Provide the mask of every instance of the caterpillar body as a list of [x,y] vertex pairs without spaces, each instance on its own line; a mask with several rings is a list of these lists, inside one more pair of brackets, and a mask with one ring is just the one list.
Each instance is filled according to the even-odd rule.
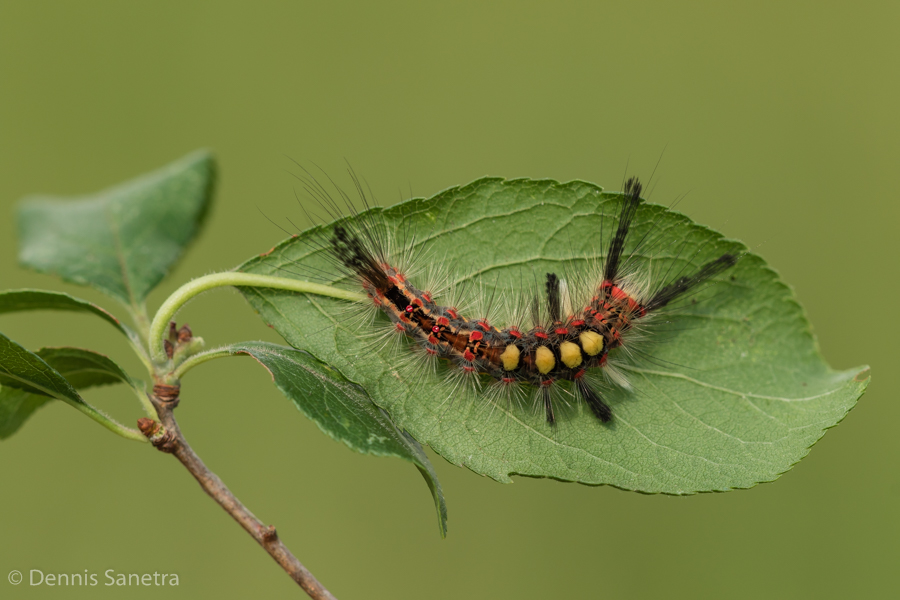
[[[532,300],[530,322],[498,327],[486,318],[469,318],[454,306],[438,303],[436,293],[416,287],[408,270],[401,267],[391,250],[393,242],[364,212],[339,223],[319,245],[334,264],[357,282],[369,299],[369,306],[387,315],[391,323],[392,334],[411,339],[425,361],[445,360],[453,369],[455,377],[465,378],[477,387],[488,377],[493,381],[492,388],[514,396],[529,391],[543,410],[547,423],[555,424],[559,382],[570,381],[571,394],[587,405],[595,417],[605,424],[613,419],[612,409],[603,399],[602,386],[592,374],[599,369],[611,382],[627,388],[628,381],[609,359],[629,347],[630,341],[659,310],[737,263],[738,256],[727,253],[651,291],[638,283],[626,266],[625,247],[632,221],[642,200],[642,184],[634,176],[626,182],[616,228],[603,261],[589,278],[584,302],[574,305],[567,283],[554,273],[547,273],[541,297]],[[341,210],[317,182],[307,188],[329,212]],[[365,201],[365,192],[354,177],[361,198]],[[351,210],[349,199],[341,192]]]

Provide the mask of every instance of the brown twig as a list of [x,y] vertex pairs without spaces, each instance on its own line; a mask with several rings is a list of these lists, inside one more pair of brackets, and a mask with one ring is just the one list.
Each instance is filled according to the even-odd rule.
[[209,495],[253,537],[311,598],[318,600],[336,600],[334,596],[307,570],[278,537],[274,526],[267,526],[256,517],[241,503],[215,474],[209,470],[188,444],[181,433],[172,411],[177,402],[161,399],[152,393],[150,397],[160,419],[160,423],[145,418],[139,420],[138,427],[159,450],[173,454],[196,479],[205,492]]

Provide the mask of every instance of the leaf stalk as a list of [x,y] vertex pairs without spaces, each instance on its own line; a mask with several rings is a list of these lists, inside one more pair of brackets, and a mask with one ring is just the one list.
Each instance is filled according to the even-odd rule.
[[194,297],[206,291],[220,287],[255,287],[286,290],[295,292],[321,295],[351,301],[358,301],[364,299],[361,294],[320,284],[280,277],[236,272],[223,272],[200,277],[189,282],[178,289],[162,304],[151,322],[149,330],[149,348],[152,362],[160,368],[169,361],[164,348],[163,341],[168,324],[182,306]]

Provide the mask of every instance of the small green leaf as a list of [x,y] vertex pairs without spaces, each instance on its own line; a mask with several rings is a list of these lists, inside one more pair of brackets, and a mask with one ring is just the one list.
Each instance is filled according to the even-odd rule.
[[414,464],[424,477],[433,496],[438,514],[441,535],[446,536],[447,511],[439,482],[430,462],[419,444],[395,426],[385,413],[373,404],[363,390],[348,381],[336,371],[307,354],[291,348],[263,342],[245,342],[224,347],[230,354],[249,354],[268,370],[280,391],[292,401],[301,412],[316,423],[322,431],[356,451],[365,454],[399,457]]
[[[713,285],[672,309],[673,317],[656,319],[658,336],[645,349],[651,358],[627,366],[633,392],[610,386],[603,393],[616,414],[613,423],[603,426],[584,406],[574,405],[554,428],[545,422],[541,410],[507,405],[504,400],[466,394],[448,384],[445,366],[436,375],[403,367],[412,351],[408,343],[372,345],[372,334],[390,323],[380,314],[374,326],[348,318],[346,301],[263,288],[241,288],[249,303],[293,346],[309,352],[364,388],[377,405],[387,410],[396,424],[455,464],[504,482],[516,474],[614,486],[649,493],[683,494],[744,488],[777,478],[803,457],[826,430],[841,421],[863,393],[869,379],[866,367],[836,373],[823,361],[805,315],[790,290],[763,261],[740,244],[661,206],[644,203],[639,209],[625,250],[632,268],[655,275],[657,285],[729,251],[743,258]],[[496,298],[521,297],[524,283],[542,279],[547,271],[573,278],[595,276],[618,217],[622,196],[588,183],[485,178],[426,199],[414,199],[387,209],[376,208],[367,219],[382,220],[395,240],[416,239],[416,252],[455,269],[450,282],[472,294]],[[319,282],[354,290],[353,282],[336,271],[324,252],[332,224],[304,232],[238,268],[244,272],[285,277],[287,273],[314,273]]]
[[75,388],[80,390],[86,388],[117,383],[124,383],[137,390],[143,389],[143,385],[136,382],[118,365],[105,355],[89,350],[70,347],[52,347],[39,349],[35,354],[41,358],[58,372]]
[[[142,392],[142,384],[137,383],[115,363],[106,356],[89,350],[67,347],[43,348],[34,353],[66,379],[71,386],[79,390],[91,387],[116,383],[125,383]],[[15,432],[34,411],[53,398],[53,396],[20,380],[0,375],[0,439],[7,438]]]
[[7,387],[16,387],[33,393],[42,394],[65,401],[73,405],[81,405],[85,404],[73,386],[59,373],[37,355],[28,351],[4,335],[0,332],[0,385]]
[[56,310],[91,313],[97,315],[111,324],[134,342],[139,344],[139,340],[134,332],[127,327],[117,318],[101,307],[87,301],[79,299],[64,293],[30,289],[23,289],[0,292],[0,314],[12,312],[32,310]]
[[19,389],[0,385],[0,440],[8,438],[19,429],[24,422],[39,408],[51,400],[47,395],[35,394]]
[[80,385],[87,386],[111,383],[117,378],[135,385],[121,369],[105,356],[90,351],[72,348],[51,348],[42,350],[47,360],[27,350],[0,332],[0,405],[10,404],[0,411],[0,418],[7,418],[6,422],[0,421],[0,430],[5,432],[4,438],[10,436],[42,402],[27,399],[9,391],[14,389],[33,395],[48,397],[64,401],[112,431],[130,439],[146,441],[139,432],[125,427],[84,401],[70,382],[48,362],[52,361],[67,370]]
[[139,306],[147,295],[161,280],[199,229],[211,202],[214,177],[214,159],[208,151],[197,151],[159,170],[92,195],[74,198],[39,196],[24,198],[18,212],[20,263],[37,271],[57,274],[65,280],[94,287],[131,306]]

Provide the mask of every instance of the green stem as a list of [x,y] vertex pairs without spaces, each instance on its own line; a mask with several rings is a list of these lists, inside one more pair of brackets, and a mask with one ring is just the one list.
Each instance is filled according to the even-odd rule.
[[[139,304],[126,305],[128,311],[136,328],[135,333],[126,328],[126,334],[135,353],[144,365],[148,372],[151,376],[155,375],[153,363],[148,355],[144,345],[149,345],[149,327],[150,323],[145,304]],[[151,415],[155,415],[155,411]]]
[[150,360],[144,347],[140,344],[140,340],[134,339],[130,336],[128,336],[129,343],[135,353],[152,377],[155,373],[152,362]]
[[233,354],[228,348],[214,349],[197,354],[184,361],[172,374],[173,381],[179,381],[187,371],[198,365],[213,359],[223,357],[230,356]]
[[71,402],[64,398],[56,396],[57,398],[66,402],[114,433],[127,439],[143,442],[148,440],[140,431],[127,427],[104,415],[88,404],[78,404]]
[[149,398],[145,390],[140,389],[137,387],[132,387],[147,416],[155,420],[158,418],[156,410]]
[[137,329],[139,335],[142,339],[147,340],[149,333],[149,327],[150,323],[145,304],[141,303],[140,305],[134,304],[128,308]]
[[174,292],[161,306],[154,317],[149,329],[149,347],[152,361],[158,365],[163,365],[167,360],[163,344],[167,326],[179,309],[194,296],[214,288],[227,286],[268,288],[320,295],[351,301],[359,301],[365,298],[360,294],[324,285],[280,277],[234,272],[226,272],[209,275],[192,280]]

